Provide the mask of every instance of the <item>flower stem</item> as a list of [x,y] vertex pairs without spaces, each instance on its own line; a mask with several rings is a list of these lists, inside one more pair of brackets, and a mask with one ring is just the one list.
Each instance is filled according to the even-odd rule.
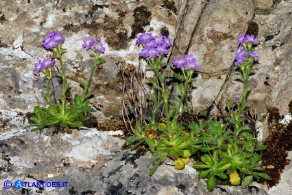
[[66,98],[66,92],[68,88],[67,84],[66,73],[65,74],[66,70],[66,64],[64,63],[63,62],[61,57],[59,58],[58,59],[61,66],[61,70],[62,84],[61,102],[62,103],[61,112],[63,116],[65,114]]
[[48,96],[46,97],[48,97],[47,100],[50,106],[51,104],[50,92],[50,88],[52,79],[49,79],[49,77],[46,84],[47,92]]

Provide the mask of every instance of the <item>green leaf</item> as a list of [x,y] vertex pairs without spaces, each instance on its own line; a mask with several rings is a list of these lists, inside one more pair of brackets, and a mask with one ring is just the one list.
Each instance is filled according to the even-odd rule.
[[45,123],[48,127],[49,126],[57,124],[61,122],[58,118],[54,117],[52,117],[52,118],[47,120]]
[[86,88],[87,84],[85,81],[82,81],[80,84],[80,85],[84,90]]
[[226,151],[228,147],[227,146],[226,144],[222,144],[220,147],[221,150]]
[[266,150],[267,147],[265,145],[261,145],[259,146],[254,150],[257,151],[261,151]]
[[249,184],[252,182],[253,178],[253,176],[249,175],[251,176],[246,176],[242,181],[242,185],[245,186],[251,185]]
[[200,150],[203,152],[208,152],[213,150],[217,148],[218,147],[213,147],[203,146],[199,148],[201,149]]
[[207,176],[210,172],[210,170],[203,170],[205,171],[201,171],[198,175],[198,176],[200,179],[204,179],[206,176],[207,178]]
[[69,126],[74,127],[79,127],[83,126],[83,123],[80,121],[75,121],[71,122],[67,122]]
[[221,179],[227,179],[227,175],[222,171],[216,170],[215,173],[215,175],[219,176]]
[[217,180],[215,176],[213,176],[209,178],[207,182],[207,189],[211,191],[212,190],[216,187],[217,183]]
[[178,86],[180,91],[185,91],[185,87],[183,83],[180,83],[182,84],[178,84],[180,85]]
[[253,154],[253,155],[250,159],[252,163],[256,163],[258,166],[258,162],[261,160],[261,156],[257,155],[258,154]]
[[208,165],[212,165],[213,163],[213,162],[210,156],[206,154],[206,155],[201,156],[201,158],[202,162],[203,162]]
[[[217,167],[217,169],[221,171],[223,171],[229,168],[231,165],[230,163],[224,163],[223,165],[223,162],[221,166],[221,164],[222,160],[221,162],[217,164],[218,169]],[[220,164],[220,165],[219,166],[219,164]]]
[[52,115],[54,116],[58,114],[58,105],[50,105],[48,108],[48,112]]
[[96,64],[99,65],[100,65],[106,62],[103,58],[99,57],[101,58],[97,58],[96,60]]
[[268,175],[266,173],[262,173],[254,172],[254,174],[264,179],[268,180],[272,180],[272,178]]
[[211,165],[201,164],[196,164],[192,166],[196,169],[202,169],[211,168],[212,166]]
[[74,101],[77,105],[81,105],[82,101],[80,96],[77,94],[74,96]]
[[148,144],[150,151],[154,152],[155,151],[156,143],[154,139],[148,139],[150,140],[146,140],[147,145]]
[[37,115],[39,115],[41,111],[41,108],[39,106],[35,106],[34,109],[34,113]]
[[168,101],[170,92],[168,91],[163,91],[162,96],[164,100],[164,101]]
[[173,77],[179,80],[183,80],[184,78],[182,75],[177,73],[173,73]]
[[44,96],[45,100],[48,102],[50,102],[50,94],[49,93],[45,93]]

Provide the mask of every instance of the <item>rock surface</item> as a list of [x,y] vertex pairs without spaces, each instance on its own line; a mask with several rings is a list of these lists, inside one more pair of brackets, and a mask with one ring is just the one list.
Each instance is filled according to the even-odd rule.
[[[45,105],[43,97],[44,87],[44,80],[42,76],[38,79],[32,74],[33,64],[51,53],[41,48],[42,40],[50,31],[57,30],[64,34],[66,40],[63,46],[68,50],[64,57],[67,63],[70,88],[71,94],[80,93],[79,81],[86,79],[92,63],[89,53],[80,49],[85,36],[92,35],[101,37],[106,47],[105,59],[108,61],[96,71],[92,86],[96,93],[91,102],[96,109],[94,115],[99,119],[120,117],[122,112],[122,84],[120,67],[130,65],[137,67],[142,63],[137,59],[139,49],[135,44],[135,39],[140,32],[147,31],[167,35],[174,40],[174,46],[168,60],[170,62],[175,58],[188,52],[196,56],[201,67],[197,80],[193,85],[194,89],[192,102],[195,109],[201,111],[216,103],[221,110],[225,101],[241,94],[242,86],[233,75],[233,65],[234,55],[237,45],[237,36],[246,33],[257,35],[260,41],[255,50],[260,59],[255,68],[255,75],[251,76],[252,88],[249,98],[258,116],[267,113],[267,107],[278,107],[282,115],[288,113],[288,105],[291,101],[292,87],[292,29],[292,0],[257,0],[253,1],[205,0],[149,0],[145,1],[123,0],[100,1],[70,0],[55,1],[37,0],[20,1],[10,0],[1,0],[0,8],[0,138],[2,154],[1,167],[1,184],[5,179],[33,181],[40,179],[47,181],[51,180],[68,181],[70,185],[65,189],[45,189],[43,194],[110,194],[114,192],[122,194],[265,194],[262,190],[255,188],[218,188],[213,192],[207,192],[204,182],[200,181],[190,167],[183,171],[176,171],[168,165],[163,165],[152,178],[147,175],[150,164],[148,163],[149,155],[135,155],[127,150],[120,150],[123,140],[111,137],[106,133],[93,130],[56,135],[31,133],[26,128],[33,107],[38,104]],[[284,194],[291,191],[289,174],[291,170],[291,163],[284,172],[282,182],[266,192],[270,194]],[[1,194],[20,193],[16,190],[6,191],[2,189]],[[54,83],[56,89],[60,89],[60,83],[57,77]],[[38,193],[33,188],[32,193]]]
[[36,85],[36,79],[32,71],[34,63],[51,53],[42,48],[42,40],[48,33],[54,30],[60,31],[65,37],[65,41],[63,46],[67,51],[64,56],[64,59],[67,63],[69,81],[72,94],[80,91],[78,83],[87,78],[90,67],[93,62],[87,51],[83,50],[81,46],[85,37],[89,35],[97,36],[101,37],[106,47],[105,59],[108,61],[96,72],[92,85],[96,90],[95,98],[92,102],[95,108],[100,111],[97,116],[107,118],[121,116],[122,105],[120,100],[122,99],[120,71],[116,63],[130,64],[139,65],[137,45],[135,47],[135,40],[138,34],[150,28],[158,34],[162,31],[173,38],[175,33],[174,29],[176,22],[176,12],[175,2],[169,3],[166,1],[145,1],[141,2],[125,1],[77,1],[73,0],[61,1],[30,1],[0,1],[0,23],[1,29],[7,29],[0,32],[0,69],[2,73],[0,77],[4,82],[0,85],[1,93],[0,109],[4,112],[8,110],[16,110],[24,112],[22,113],[32,112],[32,108],[38,103],[45,104],[42,95],[44,83],[40,83]]
[[1,184],[7,180],[14,181],[21,180],[24,182],[30,182],[31,187],[33,182],[41,181],[48,182],[68,182],[67,187],[57,188],[47,187],[43,188],[25,187],[20,190],[15,188],[7,190],[1,186],[0,194],[9,195],[22,193],[37,194],[58,194],[62,195],[77,194],[93,194],[97,195],[102,194],[165,194],[169,195],[186,194],[202,194],[206,195],[229,194],[240,194],[265,195],[264,191],[255,186],[247,188],[220,186],[215,189],[211,192],[207,191],[206,185],[203,180],[198,179],[196,172],[189,163],[183,171],[175,170],[173,165],[165,164],[159,167],[156,173],[150,178],[149,171],[151,167],[149,153],[136,154],[128,150],[121,150],[124,141],[117,137],[113,137],[110,135],[120,132],[100,132],[95,129],[88,129],[79,131],[73,130],[72,134],[58,134],[51,137],[51,131],[47,130],[43,133],[38,134],[34,133],[29,133],[24,136],[16,136],[1,142],[1,173],[0,180]]

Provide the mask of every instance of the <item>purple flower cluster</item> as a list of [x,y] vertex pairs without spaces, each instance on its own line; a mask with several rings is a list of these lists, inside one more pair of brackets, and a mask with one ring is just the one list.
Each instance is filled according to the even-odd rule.
[[256,44],[257,42],[257,38],[253,36],[255,35],[247,35],[243,34],[239,36],[238,37],[238,43],[239,45],[245,43],[251,43]]
[[84,44],[83,42],[82,47],[88,51],[89,49],[93,49],[96,52],[103,53],[105,52],[105,48],[101,41],[101,39],[97,37],[97,38],[94,39],[92,36],[89,36],[84,39]]
[[[260,59],[259,58],[255,53],[249,50],[248,52],[245,44],[253,44],[257,42],[257,39],[252,35],[243,35],[245,34],[238,36],[238,40],[239,46],[236,52],[236,56],[235,65],[237,65],[237,66],[244,62],[247,58],[248,57],[250,57],[256,60]],[[251,49],[251,45],[250,46]]]
[[187,70],[197,70],[199,69],[199,65],[198,65],[195,57],[191,54],[186,54],[185,56],[180,58],[176,58],[173,62],[174,65],[178,68],[183,68]]
[[65,40],[63,35],[60,33],[56,31],[53,31],[51,32],[45,37],[43,41],[43,45],[45,48],[50,50],[53,49],[63,42]]
[[143,45],[143,48],[139,54],[139,57],[151,58],[155,58],[160,56],[164,56],[168,54],[168,49],[172,46],[171,39],[167,37],[159,35],[156,35],[154,36],[150,33],[147,32],[140,34],[137,39],[136,42],[137,45]]
[[50,58],[45,58],[35,63],[35,66],[33,70],[35,73],[39,73],[40,72],[44,69],[46,69],[52,66],[54,66],[55,62],[52,58],[48,57]]

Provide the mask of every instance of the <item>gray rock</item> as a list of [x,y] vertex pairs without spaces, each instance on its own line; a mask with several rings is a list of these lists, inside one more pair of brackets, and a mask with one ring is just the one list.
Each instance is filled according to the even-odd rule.
[[277,5],[281,0],[255,0],[255,2],[256,10],[255,10],[257,14],[270,14],[271,12]]
[[[24,188],[23,191],[27,190],[32,194],[42,193],[43,194],[60,194],[64,195],[69,194],[137,194],[203,194],[265,194],[265,192],[255,187],[246,188],[221,186],[210,192],[206,189],[206,185],[203,180],[198,179],[196,171],[189,165],[182,171],[175,170],[174,167],[165,164],[161,165],[153,176],[149,176],[149,171],[151,167],[150,161],[151,153],[146,153],[136,154],[128,150],[122,150],[120,149],[124,141],[119,138],[110,136],[116,132],[99,132],[95,129],[78,131],[74,130],[72,134],[59,134],[51,136],[52,132],[48,130],[44,133],[38,134],[32,133],[19,137],[15,137],[1,142],[1,151],[2,157],[0,163],[2,170],[0,177],[1,183],[8,179],[14,182],[18,179],[30,183],[39,181],[50,182],[68,182],[67,187],[55,188],[45,187],[44,189],[28,187]],[[0,194],[19,194],[19,190],[14,188],[9,190],[2,188]]]
[[292,3],[291,1],[283,1],[278,4],[276,9],[269,15],[256,15],[253,21],[259,25],[259,32],[258,36],[260,40],[260,43],[255,51],[260,56],[259,64],[255,66],[256,70],[255,71],[256,75],[252,77],[256,84],[253,87],[250,97],[254,103],[253,105],[259,112],[257,113],[263,112],[268,105],[279,108],[281,114],[285,114],[288,113],[288,105],[291,100],[291,75],[292,68],[290,63],[292,54],[288,48],[291,48],[292,40],[292,33],[291,31],[292,25],[291,21],[292,17],[291,13]]
[[233,1],[223,0],[221,1],[216,1],[208,3],[205,8],[200,19],[199,23],[194,31],[190,48],[187,52],[196,56],[202,71],[209,74],[222,75],[226,70],[230,68],[234,59],[234,53],[237,47],[237,37],[245,32],[254,14],[254,8],[252,3],[248,1]]
[[[45,101],[42,96],[44,91],[44,80],[42,76],[37,80],[32,71],[34,63],[44,57],[51,54],[42,48],[42,40],[48,33],[54,30],[60,31],[65,37],[64,49],[67,49],[64,59],[67,63],[69,81],[72,95],[82,92],[79,86],[79,81],[87,79],[89,68],[93,62],[87,51],[82,51],[82,46],[83,38],[89,35],[97,36],[101,37],[106,49],[105,57],[107,61],[103,68],[97,71],[92,83],[92,88],[96,90],[95,98],[91,99],[93,106],[100,110],[99,117],[106,118],[121,116],[122,106],[121,100],[122,96],[119,70],[115,64],[119,62],[138,66],[139,62],[138,55],[139,50],[135,44],[135,40],[139,33],[152,29],[158,34],[162,32],[174,38],[177,9],[176,8],[177,1],[169,2],[163,0],[142,2],[126,1],[77,1],[73,0],[59,1],[42,1],[29,1],[25,2],[11,1],[2,1],[0,4],[1,16],[0,20],[1,24],[1,28],[6,30],[0,32],[0,53],[1,57],[0,62],[8,66],[18,74],[18,78],[13,81],[14,88],[16,81],[18,87],[21,92],[21,99],[17,96],[10,99],[0,97],[2,102],[6,102],[4,110],[13,109],[21,109],[24,113],[31,112],[34,106],[37,104],[45,105]],[[10,74],[4,74],[1,78],[6,79]],[[57,78],[55,86],[58,90],[58,83]],[[1,85],[1,92],[4,86]],[[9,88],[5,85],[5,90]],[[56,95],[58,98],[59,90]]]
[[[248,31],[258,35],[260,41],[255,51],[260,58],[259,64],[255,65],[255,74],[251,78],[252,89],[249,98],[257,114],[265,113],[267,108],[274,106],[280,109],[281,114],[287,113],[292,92],[291,43],[291,15],[292,1],[262,0],[253,1],[203,0],[195,1],[191,0],[175,1],[158,0],[144,1],[91,1],[73,0],[47,1],[43,0],[19,1],[0,1],[0,122],[1,158],[1,183],[8,178],[13,180],[21,178],[31,182],[37,179],[69,181],[69,188],[55,189],[45,189],[43,194],[68,194],[85,192],[99,194],[113,193],[126,194],[258,194],[265,192],[256,188],[220,187],[211,192],[207,192],[204,181],[198,180],[195,172],[189,166],[183,171],[177,171],[168,165],[162,165],[153,177],[148,176],[150,154],[137,155],[127,150],[120,151],[122,140],[108,136],[104,133],[94,133],[87,135],[81,132],[70,135],[32,134],[26,129],[29,114],[37,104],[46,105],[42,95],[44,91],[44,80],[42,76],[37,80],[32,71],[35,62],[49,55],[41,46],[43,37],[52,30],[58,30],[67,37],[63,47],[68,50],[63,59],[67,62],[69,82],[72,95],[82,92],[79,86],[80,80],[85,80],[92,63],[88,52],[81,50],[82,40],[87,35],[100,36],[106,47],[105,57],[107,61],[96,73],[92,83],[92,89],[96,89],[95,98],[91,99],[91,103],[100,110],[96,115],[98,119],[121,116],[121,101],[122,95],[119,64],[139,66],[140,62],[137,57],[140,49],[134,44],[138,34],[144,31],[151,31],[157,34],[161,33],[174,39],[174,46],[170,56],[171,60],[188,52],[196,56],[201,67],[198,79],[194,84],[192,104],[199,111],[207,108],[214,102],[222,108],[226,99],[232,99],[241,94],[242,84],[235,81],[236,76],[229,77],[228,72],[233,63],[237,36]],[[283,179],[283,182],[269,192],[283,194],[279,189],[290,190],[289,179]],[[1,194],[19,194],[18,190],[7,191],[2,189]],[[54,85],[60,90],[60,80],[56,77]],[[289,175],[289,168],[284,174]],[[31,193],[37,193],[35,188]]]
[[201,1],[193,0],[183,0],[185,1],[181,1],[181,3],[177,20],[177,31],[176,35],[173,46],[174,45],[172,53],[172,57],[174,55],[182,54],[186,53],[189,48],[191,40],[200,19],[203,11],[207,3],[207,0],[199,0]]

